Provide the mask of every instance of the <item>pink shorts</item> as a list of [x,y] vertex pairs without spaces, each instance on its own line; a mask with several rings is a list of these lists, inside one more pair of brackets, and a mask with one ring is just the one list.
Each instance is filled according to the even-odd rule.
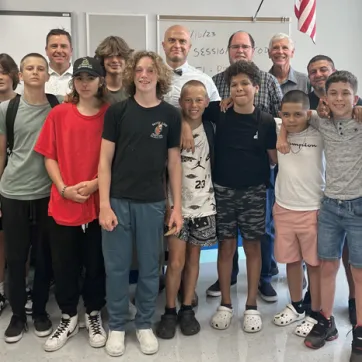
[[295,211],[286,209],[275,203],[273,209],[273,214],[275,226],[275,238],[274,251],[277,262],[287,264],[303,260],[308,264],[312,266],[317,266],[320,264],[317,252],[317,220],[318,210],[312,211]]

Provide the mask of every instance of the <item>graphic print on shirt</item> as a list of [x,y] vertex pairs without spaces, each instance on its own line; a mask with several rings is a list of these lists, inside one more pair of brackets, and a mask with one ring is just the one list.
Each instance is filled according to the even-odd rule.
[[158,139],[162,139],[163,137],[162,130],[163,132],[164,127],[167,127],[167,124],[164,123],[159,121],[152,124],[152,126],[154,126],[155,127],[153,133],[151,135],[152,138]]
[[212,215],[216,213],[214,190],[211,177],[211,169],[210,150],[206,134],[202,123],[198,128],[193,131],[193,135],[195,142],[195,152],[191,156],[185,151],[181,151],[181,158],[183,174],[182,185],[182,209],[183,217],[202,217]]

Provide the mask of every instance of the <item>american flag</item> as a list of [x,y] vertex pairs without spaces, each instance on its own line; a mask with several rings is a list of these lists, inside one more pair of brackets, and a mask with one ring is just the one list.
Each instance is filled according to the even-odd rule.
[[296,16],[298,20],[298,30],[310,36],[314,43],[316,39],[316,0],[295,0],[295,8],[294,6]]

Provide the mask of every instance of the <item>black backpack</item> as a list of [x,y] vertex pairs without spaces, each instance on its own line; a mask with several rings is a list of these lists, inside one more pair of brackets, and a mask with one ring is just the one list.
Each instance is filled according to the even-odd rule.
[[[21,95],[17,94],[14,98],[11,99],[8,105],[6,116],[6,126],[7,148],[7,152],[9,158],[13,150],[14,144],[14,127],[16,115],[18,110],[20,101]],[[47,99],[52,108],[59,104],[59,102],[56,96],[52,94],[46,94]]]

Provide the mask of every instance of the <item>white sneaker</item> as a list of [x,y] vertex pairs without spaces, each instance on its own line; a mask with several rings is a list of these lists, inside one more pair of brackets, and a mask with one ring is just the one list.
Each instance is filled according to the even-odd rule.
[[129,305],[128,320],[130,321],[134,320],[137,313],[137,309],[134,304],[129,301]]
[[56,329],[44,344],[44,350],[48,352],[56,351],[64,346],[68,339],[78,333],[79,328],[78,325],[78,315],[71,317],[67,314],[63,314],[59,325]]
[[102,324],[101,312],[99,311],[94,311],[89,314],[85,314],[85,324],[89,334],[89,342],[92,347],[97,348],[103,347],[106,344],[107,336]]
[[108,336],[107,342],[105,348],[107,354],[113,357],[117,357],[123,355],[125,351],[125,332],[123,331],[111,331],[110,329]]
[[143,353],[147,355],[154,354],[158,351],[159,347],[158,341],[154,334],[152,329],[138,329],[140,330],[136,330],[136,332],[137,338],[140,344],[140,348],[142,352]]
[[26,288],[27,300],[25,306],[25,311],[27,315],[32,315],[33,302],[32,299],[32,292],[30,288]]

